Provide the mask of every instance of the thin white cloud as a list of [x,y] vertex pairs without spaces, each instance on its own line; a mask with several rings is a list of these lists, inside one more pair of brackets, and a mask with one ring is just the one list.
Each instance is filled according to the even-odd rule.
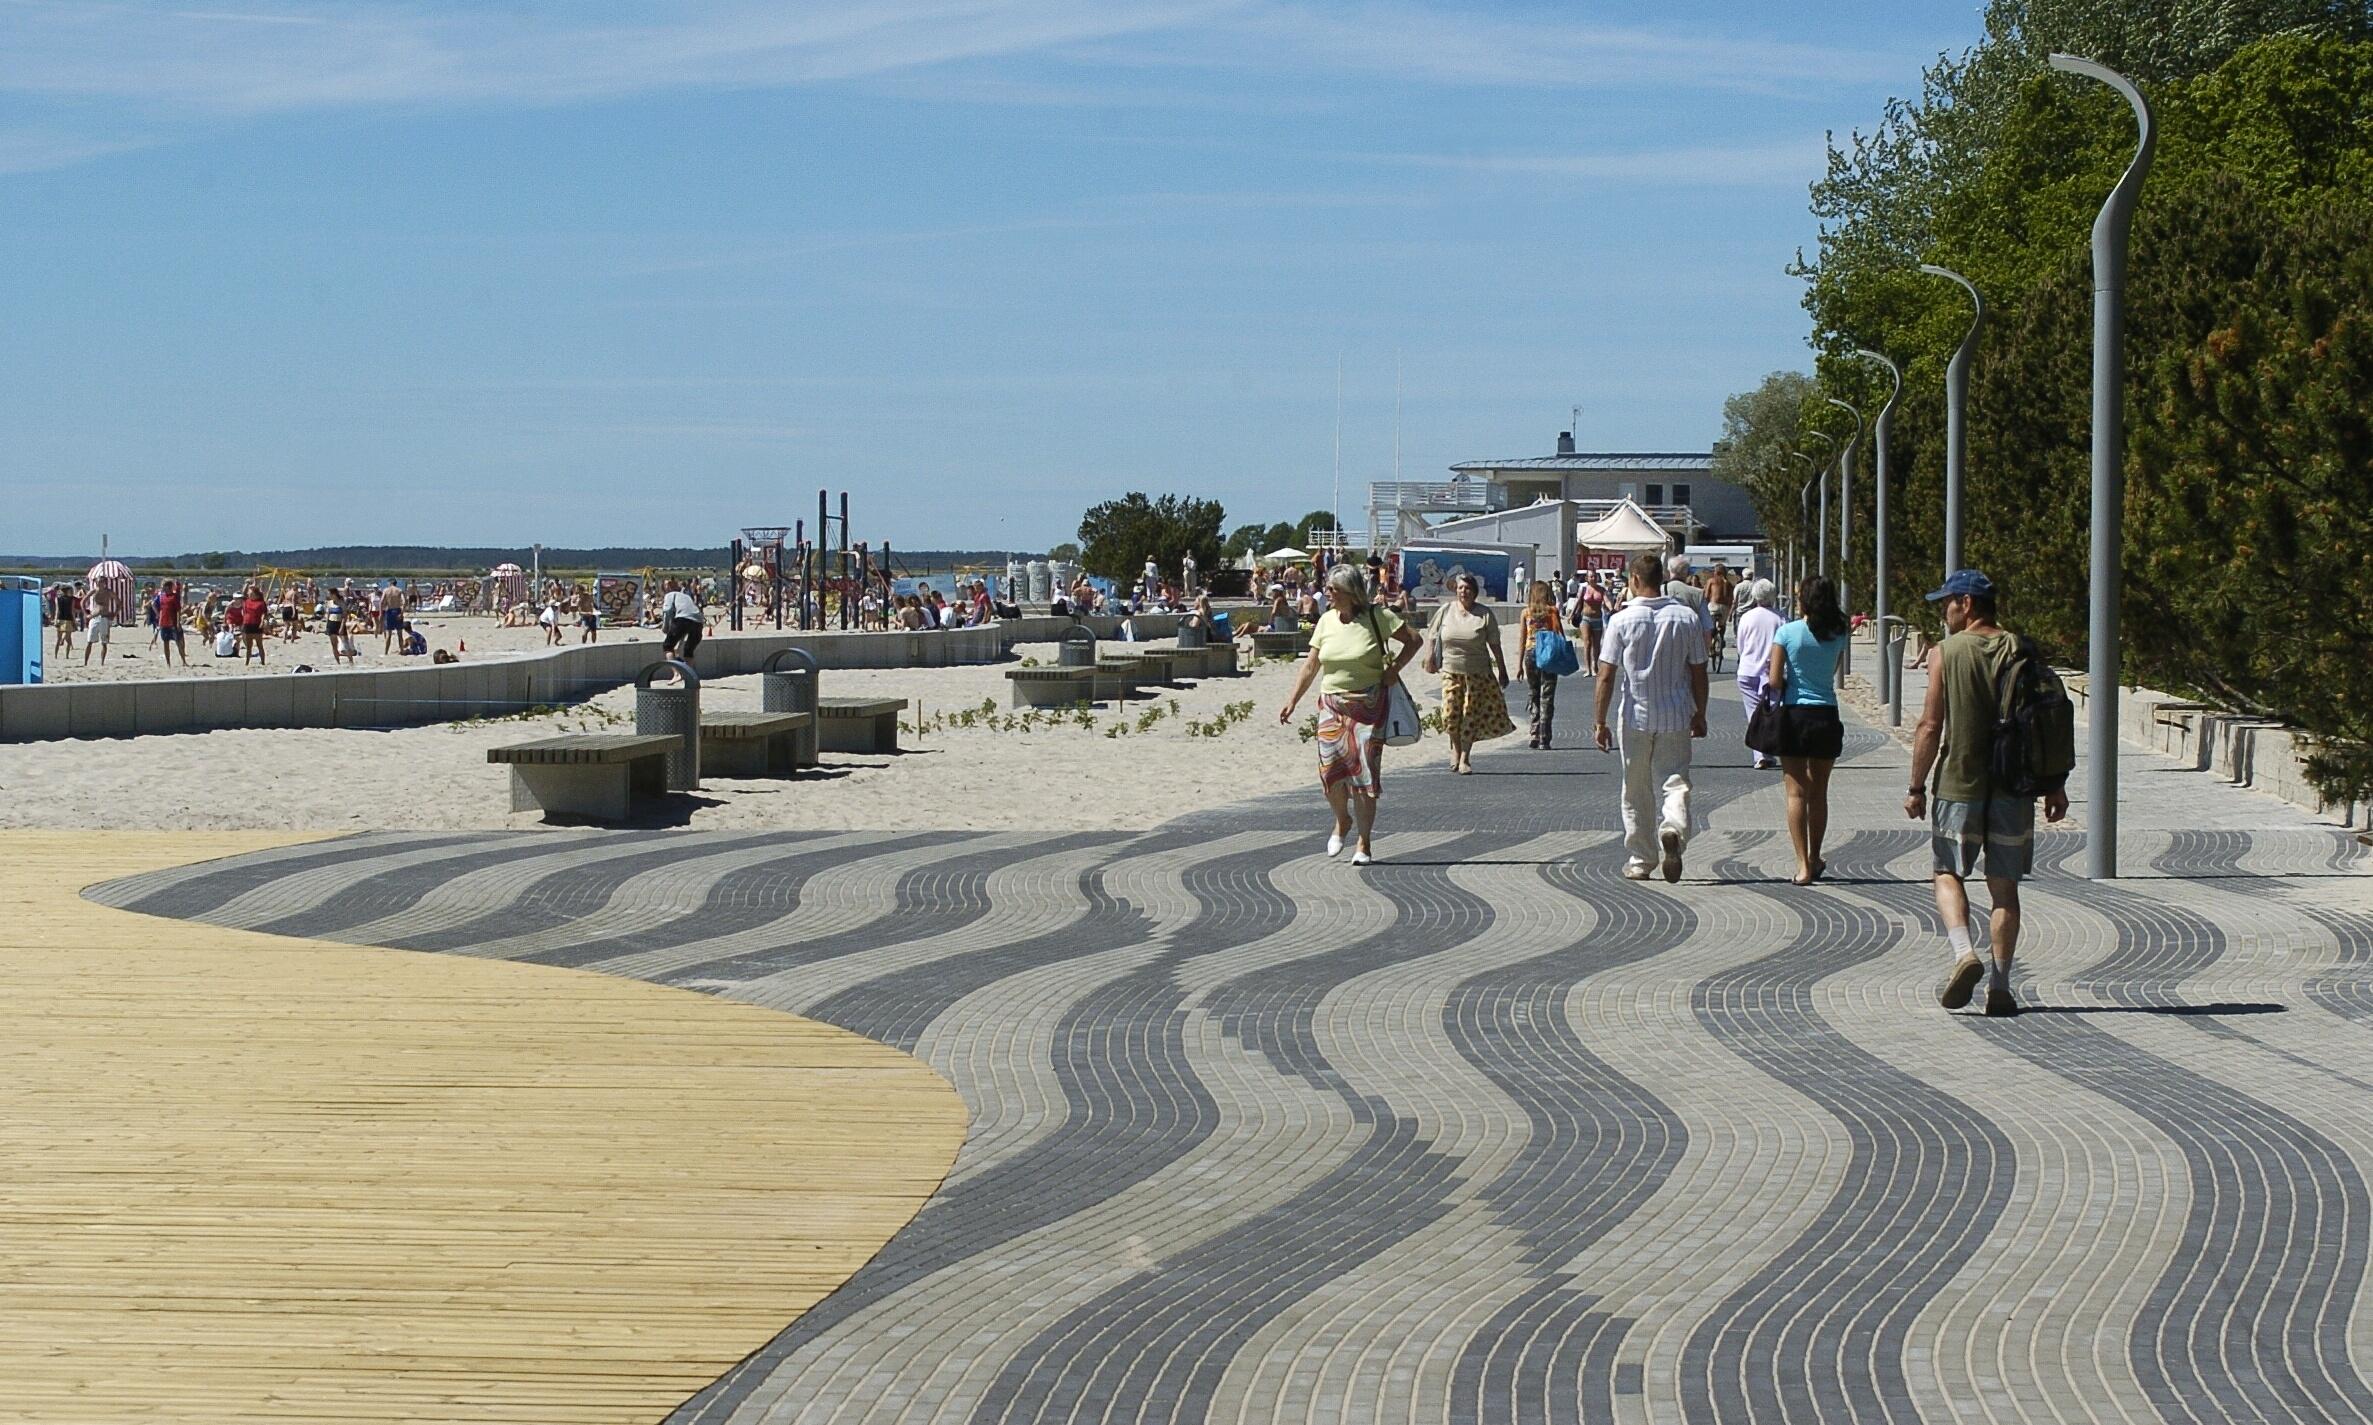
[[1675,187],[1802,187],[1820,176],[1827,161],[1826,139],[1813,136],[1798,140],[1734,145],[1707,145],[1623,152],[1552,155],[1395,153],[1343,155],[1356,160],[1490,174],[1535,175]]
[[103,157],[153,146],[156,141],[144,138],[110,139],[39,129],[0,129],[0,175],[61,169]]
[[1346,7],[1272,2],[1246,8],[1173,44],[1173,35],[1082,46],[1082,51],[1116,62],[1150,65],[1192,64],[1237,70],[1349,72],[1403,81],[1478,88],[1688,89],[1817,96],[1837,84],[1899,83],[1926,58],[1879,50],[1810,44],[1777,38],[1612,26],[1380,0]]
[[511,3],[437,8],[372,0],[224,13],[69,0],[17,0],[0,6],[0,91],[64,97],[125,99],[226,115],[341,106],[476,103],[565,103],[669,88],[774,86],[864,77],[971,59],[1017,54],[1196,22],[1225,7],[1214,0],[865,0],[819,6],[692,0],[655,19],[651,7],[604,0],[558,5]]

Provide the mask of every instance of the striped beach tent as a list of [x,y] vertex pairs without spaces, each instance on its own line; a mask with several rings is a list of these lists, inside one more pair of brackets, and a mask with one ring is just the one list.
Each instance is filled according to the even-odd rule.
[[138,612],[134,603],[136,588],[133,574],[123,562],[111,558],[102,560],[92,566],[86,576],[92,597],[92,608],[96,607],[97,598],[102,590],[111,595],[114,615],[118,622],[137,620]]

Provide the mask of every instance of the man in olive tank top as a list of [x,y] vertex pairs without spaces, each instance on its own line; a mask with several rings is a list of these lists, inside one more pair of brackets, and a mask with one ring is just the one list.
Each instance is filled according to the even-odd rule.
[[[1938,999],[1946,1010],[1967,1006],[1981,977],[1989,982],[1984,1014],[1996,1018],[2018,1013],[2009,975],[2021,928],[2019,882],[2031,871],[2035,798],[2004,793],[1990,785],[1991,756],[1998,713],[1999,676],[2016,654],[2018,638],[1996,625],[1997,593],[1991,579],[1976,570],[1959,570],[1927,598],[1939,604],[1949,636],[1930,654],[1926,700],[1914,741],[1907,816],[1931,821],[1935,895],[1955,963]],[[1993,907],[1989,925],[1991,971],[1974,946],[1968,923],[1967,880],[1981,865]],[[2056,823],[2068,812],[2065,781],[2043,794],[2046,819]]]

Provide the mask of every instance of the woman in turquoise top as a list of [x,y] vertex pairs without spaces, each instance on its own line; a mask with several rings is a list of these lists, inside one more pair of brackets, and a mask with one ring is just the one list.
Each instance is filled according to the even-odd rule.
[[1831,771],[1842,750],[1843,732],[1834,685],[1837,665],[1847,646],[1850,626],[1840,606],[1836,586],[1826,578],[1813,575],[1800,584],[1798,606],[1805,614],[1774,633],[1766,673],[1766,697],[1777,696],[1781,703],[1780,751],[1786,789],[1787,819],[1791,843],[1799,863],[1795,884],[1808,885],[1819,879],[1826,867],[1821,853],[1828,819],[1828,788]]

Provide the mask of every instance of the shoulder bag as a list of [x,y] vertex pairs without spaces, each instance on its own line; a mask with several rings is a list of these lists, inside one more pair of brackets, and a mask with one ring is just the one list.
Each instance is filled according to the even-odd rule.
[[[1382,728],[1382,739],[1387,746],[1402,747],[1416,744],[1422,738],[1422,724],[1415,703],[1404,682],[1396,679],[1385,686],[1386,702]],[[1371,608],[1368,613],[1371,629],[1377,640],[1379,653],[1389,663],[1384,636]]]

